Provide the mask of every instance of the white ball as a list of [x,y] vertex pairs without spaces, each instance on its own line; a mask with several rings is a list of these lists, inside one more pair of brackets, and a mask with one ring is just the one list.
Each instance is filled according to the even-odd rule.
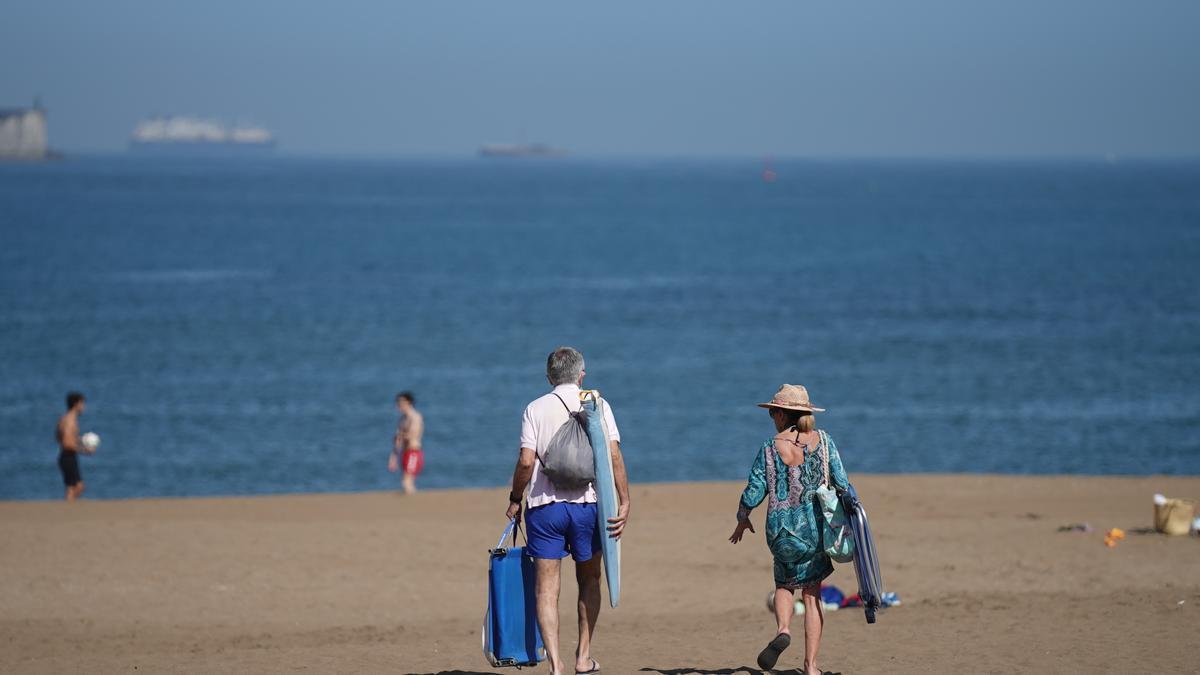
[[80,440],[84,448],[94,451],[100,446],[100,439],[99,435],[93,432],[87,432],[81,436]]
[[766,605],[769,613],[774,613],[775,609],[775,591],[770,591],[766,598]]

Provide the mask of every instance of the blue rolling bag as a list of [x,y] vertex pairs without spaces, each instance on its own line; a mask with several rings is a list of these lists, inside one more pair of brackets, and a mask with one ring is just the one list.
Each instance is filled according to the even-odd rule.
[[859,588],[858,592],[864,608],[866,619],[869,624],[875,623],[877,610],[881,607],[884,593],[880,573],[878,560],[865,509],[859,500],[852,485],[841,494],[842,504],[853,532],[855,548],[854,565]]
[[[536,618],[536,575],[533,560],[524,554],[523,547],[515,547],[517,520],[513,518],[505,529],[496,548],[489,550],[488,603],[482,631],[482,643],[484,656],[492,667],[522,666],[536,666],[546,655]],[[505,548],[505,541],[511,536],[513,546]]]

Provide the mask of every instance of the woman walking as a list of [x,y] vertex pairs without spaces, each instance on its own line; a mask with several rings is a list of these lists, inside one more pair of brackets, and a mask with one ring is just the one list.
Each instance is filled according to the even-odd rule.
[[821,675],[816,663],[823,623],[819,584],[833,572],[832,562],[822,547],[821,533],[824,520],[816,499],[816,489],[825,483],[839,491],[848,488],[848,480],[836,447],[824,431],[816,429],[814,413],[825,411],[812,405],[805,386],[784,384],[770,402],[758,405],[768,410],[776,429],[776,435],[763,443],[755,458],[737,513],[738,524],[729,541],[738,544],[746,530],[755,531],[749,520],[750,511],[767,499],[766,540],[774,560],[776,635],[758,657],[758,666],[765,670],[773,669],[781,654],[791,643],[790,623],[793,615],[794,592],[800,590],[805,609],[804,620],[805,644],[804,675]]

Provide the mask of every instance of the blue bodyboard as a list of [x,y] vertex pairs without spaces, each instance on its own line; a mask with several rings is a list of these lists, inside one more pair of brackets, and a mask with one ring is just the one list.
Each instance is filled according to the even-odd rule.
[[605,578],[611,607],[617,608],[620,595],[621,541],[610,537],[607,528],[609,519],[618,516],[619,498],[616,488],[611,451],[608,442],[608,431],[602,407],[608,404],[599,396],[599,391],[587,390],[581,392],[581,404],[587,415],[587,431],[593,451],[596,477],[593,484],[597,497],[598,530],[600,534]]
[[492,667],[517,666],[534,666],[547,657],[536,618],[536,573],[533,560],[525,555],[522,547],[504,547],[505,541],[512,533],[514,545],[517,521],[513,519],[507,526],[496,548],[489,550],[488,601],[482,634],[484,656]]
[[868,624],[875,623],[877,610],[881,607],[884,593],[877,554],[865,510],[852,485],[841,494],[842,504],[849,521],[854,537],[855,550],[854,564],[858,585],[858,591]]

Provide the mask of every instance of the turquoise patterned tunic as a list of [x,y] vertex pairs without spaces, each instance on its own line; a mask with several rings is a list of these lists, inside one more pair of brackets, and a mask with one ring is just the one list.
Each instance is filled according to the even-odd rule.
[[[832,562],[823,549],[821,541],[823,517],[817,504],[815,490],[822,484],[823,466],[820,447],[808,453],[803,464],[795,467],[786,466],[775,450],[773,438],[762,445],[755,459],[739,504],[738,521],[747,520],[752,509],[767,499],[766,540],[774,559],[774,574],[776,586],[794,590],[823,580],[833,572]],[[848,479],[835,445],[824,431],[820,431],[819,436],[829,455],[830,484],[837,490],[848,488]]]

